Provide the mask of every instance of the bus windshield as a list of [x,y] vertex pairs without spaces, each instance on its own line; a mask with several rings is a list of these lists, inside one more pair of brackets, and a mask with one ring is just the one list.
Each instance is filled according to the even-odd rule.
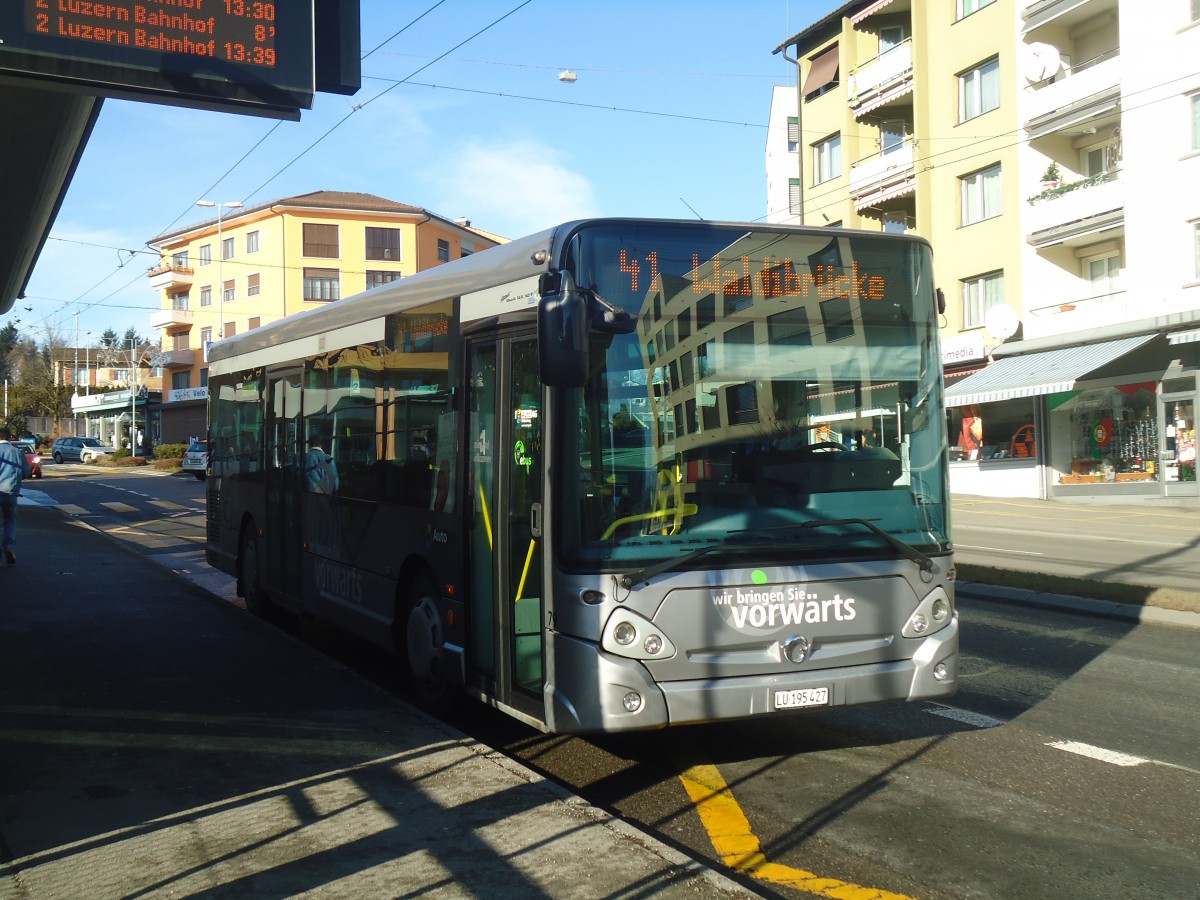
[[945,422],[939,414],[942,386],[937,344],[937,311],[929,247],[921,241],[830,230],[809,234],[685,224],[605,222],[587,226],[574,234],[567,259],[580,288],[637,318],[632,333],[591,333],[588,380],[582,388],[563,392],[560,409],[563,452],[556,474],[559,532],[565,561],[572,566],[620,569],[694,554],[694,566],[728,564],[723,555],[752,553],[762,561],[894,558],[901,543],[931,554],[949,552]]

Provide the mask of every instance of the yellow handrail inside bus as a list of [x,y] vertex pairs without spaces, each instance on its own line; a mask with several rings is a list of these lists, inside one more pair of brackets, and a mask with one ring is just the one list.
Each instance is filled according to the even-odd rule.
[[475,483],[479,498],[489,547],[489,550],[494,550],[492,530],[487,504],[486,493],[478,476],[478,464],[476,464],[476,474]]
[[522,598],[527,576],[529,571],[536,543],[536,539],[531,539],[528,550],[527,555],[514,602],[518,601]]
[[677,533],[682,517],[694,515],[699,511],[696,503],[682,503],[679,507],[659,509],[648,512],[625,517],[615,520],[605,531],[601,536],[602,540],[608,539],[618,528],[626,524],[654,519],[672,517],[675,521],[671,533]]

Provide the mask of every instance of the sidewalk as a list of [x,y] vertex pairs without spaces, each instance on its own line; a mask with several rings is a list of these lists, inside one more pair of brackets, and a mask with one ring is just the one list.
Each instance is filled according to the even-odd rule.
[[638,896],[751,897],[754,893],[562,790],[519,764],[420,713],[326,657],[52,508],[26,501],[18,512],[18,564],[0,570],[0,899],[64,897],[388,897],[420,895],[493,898]]

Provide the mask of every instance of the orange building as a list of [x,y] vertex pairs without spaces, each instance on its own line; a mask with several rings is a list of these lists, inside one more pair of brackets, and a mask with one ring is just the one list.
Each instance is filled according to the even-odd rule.
[[207,348],[211,342],[362,291],[505,242],[504,238],[476,229],[466,219],[448,220],[421,208],[362,193],[319,191],[247,207],[234,203],[203,203],[218,212],[214,218],[157,236],[147,243],[162,254],[162,263],[149,272],[152,287],[161,292],[161,310],[151,317],[151,327],[162,330],[162,351],[152,363],[163,368],[162,441],[177,442],[204,433],[207,392]]

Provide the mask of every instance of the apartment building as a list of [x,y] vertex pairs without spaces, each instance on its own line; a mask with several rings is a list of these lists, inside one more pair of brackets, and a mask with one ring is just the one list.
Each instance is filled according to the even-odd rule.
[[936,277],[948,300],[941,341],[951,428],[952,490],[986,495],[1128,502],[1197,502],[1194,419],[1200,350],[1200,0],[1166,0],[1152,7],[1124,0],[859,0],[843,4],[775,49],[797,65],[797,87],[774,88],[766,151],[769,220],[920,233],[934,246]]
[[205,203],[218,214],[200,223],[157,236],[147,243],[162,254],[162,263],[148,273],[152,287],[161,292],[161,311],[152,316],[150,326],[162,330],[162,351],[153,362],[163,367],[162,439],[171,443],[204,433],[207,392],[207,347],[214,341],[331,302],[502,243],[504,239],[475,228],[465,219],[450,221],[421,208],[362,193],[319,191],[248,207],[230,203]]

